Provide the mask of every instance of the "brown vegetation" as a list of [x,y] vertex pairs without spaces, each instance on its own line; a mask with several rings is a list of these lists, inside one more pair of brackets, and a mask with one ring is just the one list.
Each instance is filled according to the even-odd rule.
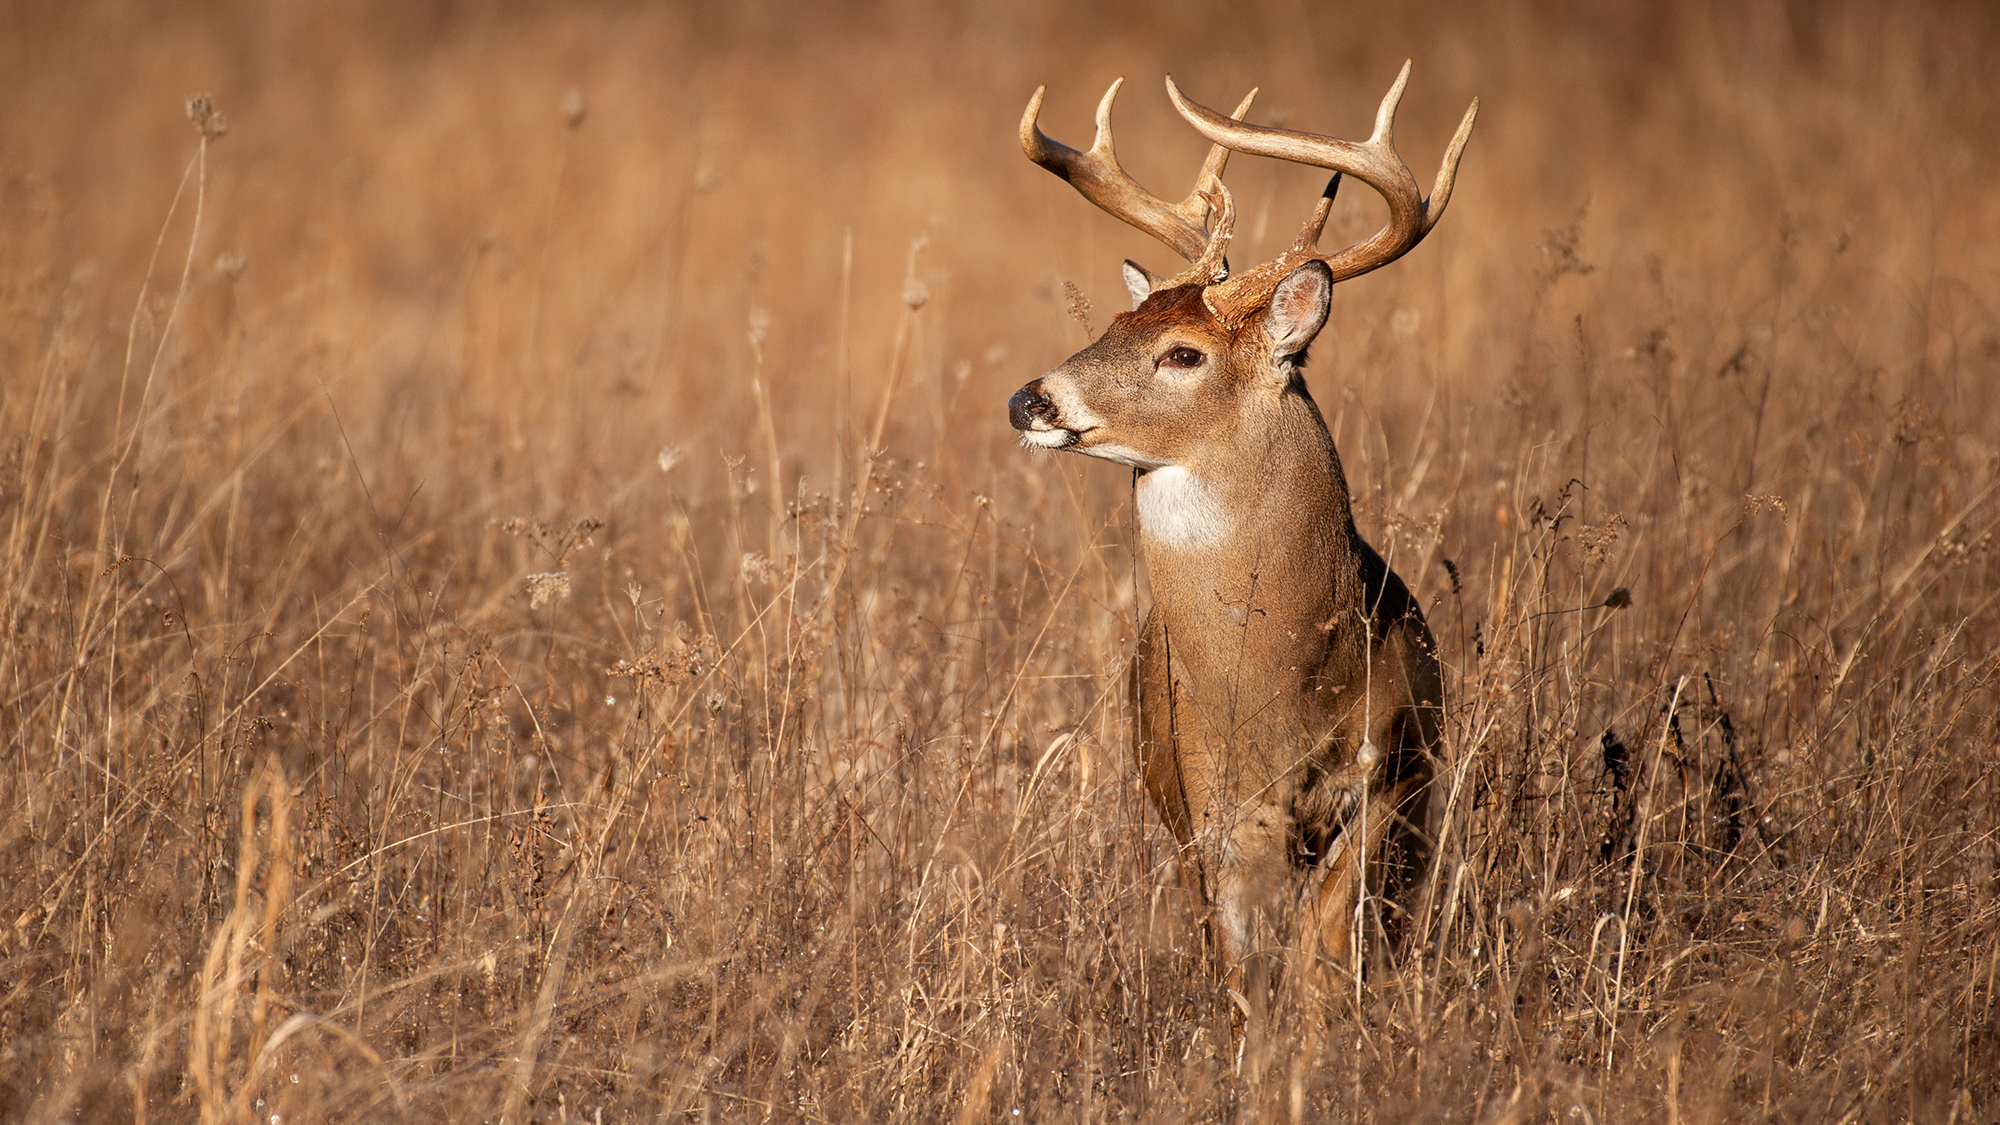
[[[0,19],[0,753],[0,1116],[14,1120],[933,1120],[1980,1121],[2000,1114],[1995,774],[2000,761],[2000,287],[1991,241],[2000,224],[2000,28],[1989,8],[1750,3],[1631,10],[1180,5],[681,9],[539,7],[11,5]],[[1280,996],[1289,1029],[1236,1057],[1164,835],[1128,770],[1121,674],[1146,589],[1130,553],[1129,481],[1110,468],[1014,450],[1004,397],[1124,303],[1117,260],[1163,255],[1020,157],[1014,123],[1039,82],[1052,135],[1084,137],[1097,94],[1125,74],[1119,131],[1140,182],[1175,191],[1206,149],[1158,93],[1162,71],[1213,105],[1261,85],[1260,117],[1360,132],[1403,57],[1417,60],[1398,147],[1427,169],[1472,94],[1483,106],[1447,220],[1396,267],[1340,287],[1309,376],[1344,456],[1364,529],[1415,587],[1443,644],[1450,704],[1435,905],[1405,959],[1342,997]],[[1239,254],[1270,257],[1320,185],[1312,172],[1238,158]],[[1380,225],[1360,191],[1339,202],[1327,243]],[[230,122],[190,128],[184,98],[206,89]]]

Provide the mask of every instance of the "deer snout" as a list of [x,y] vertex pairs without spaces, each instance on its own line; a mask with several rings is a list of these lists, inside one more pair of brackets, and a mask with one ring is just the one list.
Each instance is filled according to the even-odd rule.
[[1024,386],[1012,396],[1009,402],[1009,421],[1016,430],[1030,431],[1038,422],[1045,426],[1053,426],[1057,415],[1056,404],[1043,393],[1042,381],[1038,379]]

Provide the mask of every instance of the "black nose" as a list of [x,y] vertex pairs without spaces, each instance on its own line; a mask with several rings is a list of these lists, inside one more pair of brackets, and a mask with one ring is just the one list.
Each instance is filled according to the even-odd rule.
[[1056,415],[1056,406],[1042,392],[1040,379],[1023,386],[1009,401],[1009,416],[1012,426],[1018,430],[1028,430],[1036,420],[1048,423],[1053,421]]

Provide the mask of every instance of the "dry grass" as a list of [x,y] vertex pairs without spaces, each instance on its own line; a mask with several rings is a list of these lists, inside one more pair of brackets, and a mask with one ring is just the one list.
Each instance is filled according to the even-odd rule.
[[[1597,13],[1275,6],[1234,19],[1146,3],[1087,18],[1054,4],[980,13],[880,5],[833,16],[738,4],[670,13],[536,9],[10,7],[0,39],[0,606],[0,965],[0,1115],[13,1120],[907,1120],[1990,1121],[2000,1114],[1995,876],[2000,697],[2000,276],[1994,269],[2000,26],[1980,4],[1902,11],[1748,2]],[[1157,93],[1162,70],[1215,104],[1260,83],[1264,120],[1356,132],[1405,55],[1417,59],[1401,147],[1424,176],[1468,96],[1486,99],[1449,219],[1411,259],[1342,289],[1312,372],[1372,536],[1428,604],[1450,669],[1449,801],[1434,908],[1406,959],[1347,997],[1280,997],[1281,1028],[1236,1061],[1165,838],[1127,770],[1120,673],[1146,593],[1132,557],[1128,482],[1113,468],[1011,449],[1004,396],[1084,341],[1066,281],[1106,315],[1121,304],[1118,258],[1168,259],[1018,157],[1013,121],[1034,84],[1051,83],[1045,127],[1077,142],[1108,79],[1131,76],[1120,119],[1127,166],[1164,193],[1181,190],[1202,149]],[[1281,246],[1317,188],[1310,173],[1240,160],[1241,256]],[[212,90],[233,131],[205,145],[179,114],[190,92]],[[1375,213],[1350,197],[1335,226],[1362,233]]]

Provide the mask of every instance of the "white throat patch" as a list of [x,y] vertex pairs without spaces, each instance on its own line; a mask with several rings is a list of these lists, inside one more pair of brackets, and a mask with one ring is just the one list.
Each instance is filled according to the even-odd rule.
[[1180,547],[1211,546],[1223,540],[1231,531],[1231,520],[1219,497],[1198,478],[1180,466],[1168,465],[1142,475],[1137,484],[1137,508],[1142,536],[1165,545]]

